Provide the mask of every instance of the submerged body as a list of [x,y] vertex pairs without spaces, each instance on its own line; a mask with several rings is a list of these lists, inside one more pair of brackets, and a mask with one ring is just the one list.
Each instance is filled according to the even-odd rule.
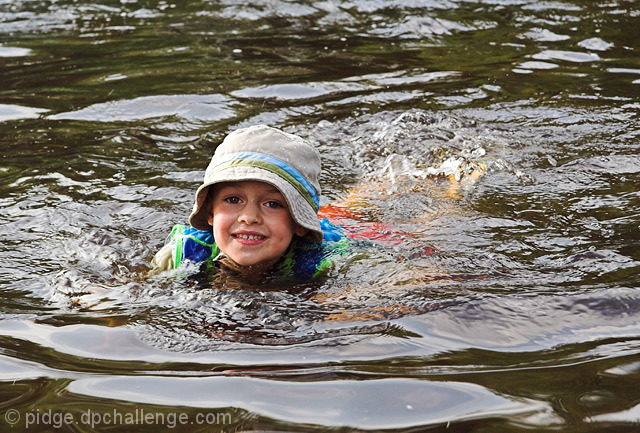
[[[413,234],[394,230],[386,225],[369,221],[351,209],[364,209],[374,193],[381,194],[387,189],[384,182],[374,182],[365,188],[354,188],[342,201],[319,208],[320,188],[318,180],[320,172],[320,159],[318,151],[302,138],[265,126],[255,126],[232,132],[216,150],[205,173],[204,182],[197,191],[193,211],[189,218],[192,228],[176,225],[168,242],[153,259],[153,273],[178,267],[185,263],[214,262],[241,275],[251,282],[259,282],[261,275],[277,273],[286,278],[306,279],[320,274],[331,267],[333,259],[343,255],[354,241],[383,248],[399,261],[432,254],[433,250],[410,240],[416,240]],[[474,166],[465,167],[465,181],[475,181],[482,171]],[[457,190],[459,185],[454,176],[448,176]],[[395,249],[403,245],[403,253]]]
[[[389,226],[378,223],[366,222],[349,210],[338,206],[327,205],[320,209],[319,215],[324,217],[318,220],[323,233],[323,241],[313,241],[298,237],[293,240],[276,260],[267,267],[247,265],[241,266],[223,254],[214,232],[201,230],[179,224],[175,225],[164,247],[157,253],[152,262],[155,272],[170,270],[196,263],[216,262],[226,268],[255,275],[275,269],[281,278],[301,280],[315,278],[331,267],[335,259],[345,254],[350,247],[369,245],[389,249],[410,239],[410,234],[392,230]],[[431,255],[434,251],[429,247],[419,248],[419,254]],[[405,256],[397,255],[398,261],[403,260]]]
[[170,270],[193,264],[207,262],[215,262],[226,268],[249,275],[258,276],[269,271],[279,270],[282,278],[308,279],[317,276],[331,266],[331,256],[340,255],[349,240],[340,227],[334,225],[324,218],[320,223],[325,236],[323,242],[315,242],[298,239],[293,240],[276,260],[267,267],[260,265],[254,265],[240,266],[222,254],[221,250],[212,232],[200,230],[180,224],[175,225],[164,247],[157,253],[152,262],[155,272]]

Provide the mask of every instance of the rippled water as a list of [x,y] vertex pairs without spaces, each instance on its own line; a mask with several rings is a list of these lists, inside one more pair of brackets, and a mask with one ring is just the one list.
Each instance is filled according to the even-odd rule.
[[[638,113],[640,106],[640,1],[607,2],[502,0],[486,1],[235,1],[0,1],[0,261],[0,424],[11,431],[310,431],[503,431],[632,432],[640,426],[640,292],[640,166]],[[306,137],[318,147],[323,157],[323,204],[349,198],[350,207],[366,218],[414,235],[400,247],[353,247],[323,281],[286,286],[222,286],[201,271],[147,278],[148,263],[174,223],[186,221],[194,192],[213,149],[230,130],[263,122]],[[478,179],[463,174],[456,182],[444,176],[458,163],[484,171]],[[157,416],[150,422],[123,418],[141,412]],[[438,253],[414,258],[411,254],[426,245]],[[172,426],[170,414],[183,414],[189,421]],[[55,414],[73,417],[68,424]],[[205,413],[209,423],[196,422]]]

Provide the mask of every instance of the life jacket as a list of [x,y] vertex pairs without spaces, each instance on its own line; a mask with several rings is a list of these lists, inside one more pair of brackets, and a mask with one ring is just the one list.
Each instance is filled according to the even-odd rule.
[[[324,238],[322,242],[315,242],[296,237],[277,266],[283,275],[291,276],[297,278],[311,278],[329,267],[332,262],[330,257],[343,252],[346,247],[347,238],[340,226],[334,225],[326,219],[320,219],[320,224]],[[175,224],[167,240],[167,244],[171,244],[173,249],[173,269],[178,268],[182,264],[214,261],[220,256],[221,252],[217,246],[212,232],[198,230],[192,227],[187,227],[182,224]]]
[[173,268],[176,269],[183,263],[189,262],[192,263],[198,263],[215,259],[221,253],[215,242],[212,232],[198,230],[192,227],[187,227],[182,224],[175,224],[165,244],[172,244],[173,248]]
[[[383,248],[397,246],[410,239],[412,234],[395,230],[385,224],[364,221],[358,215],[343,207],[325,205],[319,211],[319,221],[323,234],[323,242],[308,241],[303,238],[295,238],[280,261],[276,265],[278,274],[299,279],[312,278],[330,268],[335,259],[348,251],[349,244],[355,242],[377,245]],[[222,253],[217,246],[212,232],[199,230],[176,223],[166,242],[172,244],[173,269],[184,263],[198,263],[215,261]],[[421,246],[408,255],[396,255],[396,260],[400,261],[432,255],[434,252],[431,247]]]

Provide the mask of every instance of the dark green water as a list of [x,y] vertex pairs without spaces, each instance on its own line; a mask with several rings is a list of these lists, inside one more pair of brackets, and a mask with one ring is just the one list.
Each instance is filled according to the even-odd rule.
[[[259,431],[640,432],[640,126],[640,1],[603,2],[502,0],[478,1],[241,1],[0,1],[0,384],[0,431],[35,432]],[[399,263],[380,251],[354,251],[320,284],[260,290],[221,290],[198,277],[143,278],[149,262],[174,223],[186,221],[194,192],[215,147],[229,130],[263,122],[304,136],[317,145],[323,155],[323,203],[338,200],[363,183],[368,194],[359,204],[369,220],[393,224],[440,253]],[[423,180],[425,173],[452,157],[487,166],[482,178],[453,187],[444,179]]]

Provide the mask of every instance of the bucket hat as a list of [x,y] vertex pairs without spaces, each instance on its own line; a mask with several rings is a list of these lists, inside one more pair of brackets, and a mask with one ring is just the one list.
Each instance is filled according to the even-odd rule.
[[236,130],[229,134],[217,148],[205,173],[203,183],[196,192],[193,210],[189,218],[190,223],[195,229],[211,231],[212,227],[208,222],[207,210],[203,208],[210,186],[222,182],[251,180],[265,182],[277,188],[285,198],[294,221],[301,226],[309,230],[306,236],[309,240],[321,241],[323,236],[317,214],[319,207],[319,199],[321,191],[318,178],[321,170],[320,154],[310,143],[298,136],[264,125],[258,125]]

